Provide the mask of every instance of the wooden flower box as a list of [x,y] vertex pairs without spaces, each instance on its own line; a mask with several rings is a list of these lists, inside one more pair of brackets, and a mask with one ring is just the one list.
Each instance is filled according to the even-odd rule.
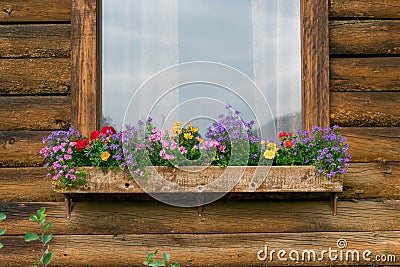
[[[232,192],[330,192],[331,194],[332,215],[336,215],[337,199],[337,193],[343,192],[343,184],[341,180],[334,180],[330,181],[318,174],[313,166],[274,166],[270,167],[264,166],[259,167],[239,166],[229,167],[228,169],[212,166],[206,168],[190,166],[185,170],[166,167],[148,167],[150,175],[140,180],[141,186],[134,180],[128,170],[109,170],[104,172],[102,169],[93,167],[85,167],[86,173],[86,184],[72,188],[56,188],[56,191],[65,195],[67,217],[70,217],[71,207],[71,199],[74,193],[146,193],[142,188],[144,185],[147,193],[174,193],[178,192],[193,193]],[[220,181],[221,177],[227,179],[230,177],[241,177],[237,183],[232,187],[224,187],[224,183],[220,183],[216,186],[207,186],[216,181]],[[158,173],[164,179],[155,179]]]

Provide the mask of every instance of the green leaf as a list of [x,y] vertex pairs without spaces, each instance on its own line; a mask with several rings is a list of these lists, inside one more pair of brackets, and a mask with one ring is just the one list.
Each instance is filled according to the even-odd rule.
[[51,261],[53,257],[53,252],[46,254],[43,260],[44,265],[47,266]]
[[0,222],[1,222],[6,219],[6,214],[2,213],[0,213]]
[[147,260],[142,263],[146,266],[148,266],[149,262]]
[[39,236],[35,233],[29,232],[25,235],[25,242],[29,242],[37,240],[39,240]]
[[170,261],[171,256],[169,255],[171,254],[163,253],[163,258],[164,258],[166,262]]
[[[38,260],[34,262],[35,266],[37,263],[38,265],[42,263],[40,260]],[[42,258],[42,257],[41,256],[41,258]]]
[[41,209],[37,211],[38,218],[41,223],[43,223],[45,220],[46,216],[45,212],[46,208],[42,207]]
[[42,214],[42,215],[39,219],[39,223],[42,224],[45,222],[46,218],[46,214]]
[[7,230],[0,230],[0,236],[4,234],[6,231]]
[[180,264],[176,262],[174,262],[168,266],[172,267],[180,267]]
[[3,248],[3,244],[1,242],[0,245],[0,249]]
[[54,223],[50,222],[46,224],[43,229],[45,233],[47,230],[48,232],[48,228],[49,229],[54,225],[52,224]]
[[150,261],[158,252],[158,250],[157,250],[153,253],[149,253],[146,259],[146,261]]
[[149,264],[149,266],[154,267],[164,267],[167,265],[163,262],[165,261],[157,261],[155,260]]
[[35,215],[31,215],[29,218],[30,221],[39,222],[38,217]]
[[36,215],[37,213],[37,218],[40,218],[41,217],[43,213],[42,208],[38,210],[37,209]]
[[52,240],[53,235],[51,234],[45,234],[43,237],[43,243],[46,244],[50,241]]

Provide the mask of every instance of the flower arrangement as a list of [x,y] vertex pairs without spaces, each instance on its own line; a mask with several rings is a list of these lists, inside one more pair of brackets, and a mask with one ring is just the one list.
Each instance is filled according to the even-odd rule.
[[190,123],[176,122],[170,130],[161,130],[152,125],[152,119],[148,118],[145,122],[140,121],[134,126],[127,125],[123,131],[117,132],[112,126],[105,126],[99,131],[93,131],[88,138],[72,127],[67,131],[56,131],[42,141],[47,145],[39,151],[45,158],[45,166],[54,186],[69,187],[85,182],[85,172],[78,169],[83,166],[94,166],[107,169],[128,168],[136,176],[146,176],[146,166],[206,166],[211,165],[225,167],[229,165],[249,166],[270,165],[314,165],[320,175],[330,179],[346,174],[351,156],[348,152],[349,146],[344,138],[338,133],[338,126],[324,129],[314,126],[311,131],[283,132],[279,133],[277,143],[270,140],[261,140],[253,130],[254,121],[247,122],[241,117],[239,111],[232,110],[231,106],[227,105],[228,115],[221,114],[218,120],[208,127],[204,138],[200,135],[198,127],[194,126]]

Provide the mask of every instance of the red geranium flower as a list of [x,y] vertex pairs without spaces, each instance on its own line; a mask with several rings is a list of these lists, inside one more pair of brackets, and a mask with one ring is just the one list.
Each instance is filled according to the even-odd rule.
[[82,139],[84,140],[79,140],[73,141],[76,143],[76,147],[78,151],[80,151],[85,148],[89,145],[89,140],[87,139]]
[[285,146],[289,148],[290,148],[294,145],[293,144],[291,140],[287,140],[285,143]]
[[101,129],[100,133],[103,134],[105,134],[107,137],[113,134],[116,134],[116,130],[111,126],[105,126]]
[[92,132],[91,132],[90,136],[90,140],[94,140],[99,139],[101,132],[96,130]]
[[279,132],[278,138],[280,139],[284,137],[288,137],[288,134],[285,132],[281,132],[280,134]]

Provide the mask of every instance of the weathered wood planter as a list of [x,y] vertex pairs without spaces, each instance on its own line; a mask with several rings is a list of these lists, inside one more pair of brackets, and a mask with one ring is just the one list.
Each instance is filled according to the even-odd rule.
[[[330,181],[318,174],[313,166],[283,166],[261,167],[235,166],[228,169],[212,166],[205,169],[201,167],[188,167],[188,170],[180,170],[175,168],[163,167],[159,167],[149,168],[150,175],[139,182],[141,186],[133,179],[128,170],[111,170],[104,172],[102,169],[93,167],[85,167],[86,173],[86,184],[72,188],[67,189],[63,188],[56,188],[55,191],[64,194],[65,198],[67,217],[70,217],[72,194],[78,193],[146,193],[142,188],[144,184],[147,193],[175,193],[180,192],[191,193],[234,192],[327,192],[331,193],[331,203],[333,215],[336,215],[337,205],[337,193],[343,192],[343,184],[341,180],[334,180]],[[219,183],[218,186],[209,188],[203,191],[199,191],[199,188],[203,189],[222,177],[228,178],[232,176],[241,177],[239,181],[231,188],[224,188],[223,184]],[[163,177],[168,182],[166,183],[156,179],[157,173]],[[199,207],[199,215],[201,215],[202,207]],[[253,181],[261,181],[258,184]]]

